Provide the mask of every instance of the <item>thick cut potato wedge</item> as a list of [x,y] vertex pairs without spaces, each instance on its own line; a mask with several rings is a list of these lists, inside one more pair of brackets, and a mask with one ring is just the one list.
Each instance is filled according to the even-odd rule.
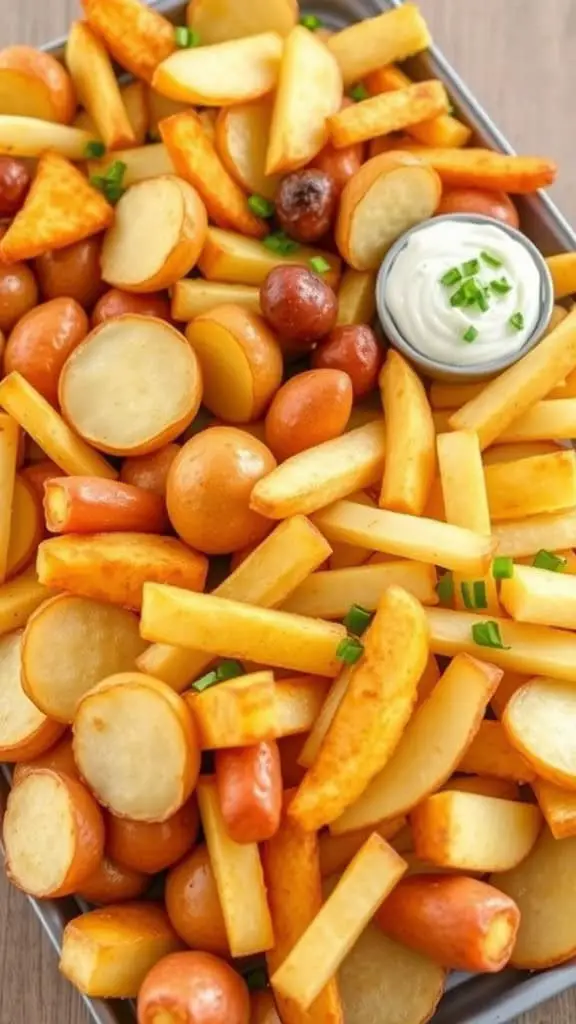
[[572,451],[559,451],[554,454],[544,455],[485,467],[486,490],[491,517],[493,521],[520,519],[542,513],[552,513],[573,508],[576,504],[576,453]]
[[329,140],[328,118],[339,110],[343,93],[342,76],[336,60],[323,43],[302,25],[295,26],[285,41],[270,129],[265,169],[267,174],[293,171],[309,163],[320,151]]
[[16,472],[20,439],[20,431],[17,421],[7,414],[0,414],[0,492],[2,496],[2,501],[0,505],[0,581],[4,582],[6,578],[9,564],[9,553],[13,518],[13,510],[15,506]]
[[458,765],[463,752],[478,730],[488,703],[502,675],[502,670],[459,654],[451,663],[426,701],[419,707],[410,721],[390,759],[357,800],[330,826],[334,834],[353,831],[409,812],[423,799],[443,785]]
[[345,86],[349,86],[358,82],[371,72],[396,61],[400,62],[431,45],[431,39],[425,22],[417,6],[411,3],[407,3],[397,10],[386,12],[374,18],[366,19],[348,27],[330,37],[328,47],[336,57],[341,69]]
[[555,552],[569,550],[576,545],[576,515],[573,510],[561,513],[536,515],[523,519],[494,524],[493,535],[498,545],[498,554],[520,559],[535,555],[543,549]]
[[431,411],[422,381],[402,356],[390,348],[379,378],[381,397],[386,420],[386,448],[382,486],[379,501],[380,508],[421,516],[425,509],[436,471],[436,437]]
[[298,764],[306,768],[310,768],[317,758],[322,744],[349,685],[352,670],[352,666],[345,666],[338,677],[334,681],[326,696],[324,703],[314,724],[298,756]]
[[335,147],[339,148],[351,145],[404,129],[447,113],[449,108],[449,101],[444,87],[441,82],[434,80],[412,83],[396,91],[375,95],[352,106],[343,108],[329,119],[330,134]]
[[0,758],[2,762],[17,763],[32,760],[52,747],[62,735],[64,728],[61,724],[50,719],[34,705],[23,690],[21,678],[21,631],[15,631],[0,637]]
[[291,457],[255,485],[251,495],[250,505],[252,509],[275,520],[299,513],[307,514],[358,490],[377,482],[381,476],[385,451],[385,433],[383,421],[370,423]]
[[346,629],[338,624],[256,607],[214,595],[199,595],[173,587],[161,587],[151,584],[144,587],[141,632],[146,639],[202,650],[214,657],[232,657],[303,673],[334,677],[342,664],[336,656],[336,648],[346,636]]
[[538,779],[531,783],[540,808],[552,834],[556,840],[564,839],[576,835],[576,792],[572,790],[567,790],[544,779]]
[[171,290],[171,315],[174,320],[182,322],[188,322],[201,315],[211,312],[215,307],[231,304],[253,314],[261,314],[259,289],[254,286],[238,284],[227,284],[196,279],[187,278],[175,283]]
[[70,27],[68,34],[65,59],[80,103],[85,109],[95,125],[98,137],[103,141],[108,149],[117,149],[135,144],[136,140],[113,68],[110,57],[99,36],[84,22],[76,21]]
[[276,738],[309,733],[317,719],[325,700],[329,684],[328,680],[315,676],[296,676],[277,680],[274,687],[275,720],[274,733]]
[[64,365],[59,381],[59,400],[65,418],[84,440],[103,451],[117,455],[143,455],[157,450],[176,438],[194,419],[202,399],[202,377],[197,357],[180,332],[164,321],[151,317],[125,315],[102,323],[73,352]]
[[87,146],[95,137],[94,133],[78,127],[62,125],[32,117],[0,114],[0,155],[36,158],[49,150],[70,160],[82,160],[85,155]]
[[523,755],[539,776],[565,789],[576,790],[576,750],[573,737],[576,718],[576,691],[571,683],[547,678],[533,678],[512,696],[506,707],[502,721],[503,726],[510,743]]
[[273,201],[280,181],[279,175],[267,175],[265,171],[266,157],[274,101],[269,97],[264,97],[258,100],[221,109],[216,122],[216,148],[228,171],[241,187],[249,193],[264,196]]
[[510,963],[520,969],[539,970],[557,965],[572,958],[576,951],[576,838],[568,838],[562,841],[555,840],[545,827],[528,857],[513,870],[492,875],[489,882],[517,902],[521,916],[520,927]]
[[576,252],[568,252],[547,257],[546,262],[549,270],[552,277],[555,299],[561,299],[573,295],[576,291]]
[[135,998],[143,981],[151,968],[166,955],[182,949],[183,945],[173,929],[162,905],[151,902],[131,902],[91,911],[71,920],[64,930],[59,970],[81,992],[93,998]]
[[191,691],[183,697],[194,718],[202,749],[222,749],[254,745],[260,741],[273,738],[275,734],[276,715],[274,678],[272,672],[262,671],[242,676],[198,693]]
[[377,609],[380,597],[389,586],[400,586],[417,598],[422,604],[433,605],[439,603],[436,591],[436,573],[434,567],[423,563],[404,560],[396,560],[388,562],[314,573],[295,590],[283,606],[283,610],[325,619],[341,619],[346,615],[352,605],[357,604],[370,611]]
[[263,284],[267,276],[275,267],[285,265],[308,265],[311,258],[319,256],[326,260],[330,268],[323,276],[323,280],[335,290],[338,286],[341,270],[341,259],[334,254],[301,246],[296,253],[284,256],[270,250],[261,243],[252,238],[218,228],[209,227],[205,245],[197,265],[204,276],[210,281],[259,286]]
[[247,956],[271,949],[274,944],[273,923],[267,901],[263,872],[257,843],[238,844],[228,836],[220,807],[215,777],[203,776],[199,782],[197,791],[201,818],[212,868],[219,896],[231,953],[233,957]]
[[409,228],[433,216],[441,196],[441,182],[437,174],[421,160],[399,151],[382,154],[367,161],[349,181],[342,192],[336,228],[336,239],[339,251],[348,264],[357,270],[376,270],[393,242]]
[[195,786],[200,766],[200,753],[197,732],[192,715],[183,700],[163,683],[136,672],[123,672],[104,680],[83,696],[79,703],[74,722],[74,756],[80,772],[101,804],[118,816],[138,821],[165,821],[185,803]]
[[250,101],[266,94],[276,88],[283,48],[282,38],[275,32],[262,32],[256,35],[215,44],[178,50],[161,63],[156,70],[152,83],[155,90],[173,100],[204,106],[225,106]]
[[512,193],[530,193],[539,188],[543,188],[553,184],[557,173],[557,166],[555,162],[546,158],[509,155],[486,149],[469,148],[461,149],[441,148],[437,149],[427,146],[410,146],[409,151],[426,161],[439,173],[444,186],[496,190]]
[[73,119],[76,107],[76,98],[70,77],[59,61],[49,54],[28,46],[11,46],[0,51],[0,114],[35,118],[42,121],[69,124]]
[[248,5],[240,5],[234,0],[194,0],[188,6],[187,17],[188,25],[197,31],[203,43],[207,45],[272,31],[284,36],[288,35],[298,19],[298,7],[297,0],[254,0]]
[[156,66],[174,51],[176,46],[173,25],[159,13],[136,0],[82,0],[83,9],[89,24],[100,37],[104,39],[107,48],[121,66],[130,71],[136,78],[151,82]]
[[[420,143],[429,146],[459,148],[466,145],[471,135],[471,129],[449,114],[441,114],[422,123],[406,126],[407,133]],[[369,75],[364,84],[371,96],[406,88],[411,84],[411,80],[404,72],[394,65],[385,65]]]
[[117,150],[98,160],[92,160],[88,162],[88,168],[89,176],[103,176],[116,161],[121,161],[125,166],[123,184],[126,188],[141,181],[175,174],[175,168],[166,148],[161,142],[156,144],[139,146],[131,149]]
[[[332,835],[327,832],[322,832],[319,836],[320,869],[322,878],[328,878],[340,873],[345,869],[362,846],[372,833],[377,832],[384,840],[393,840],[406,826],[406,818],[400,817],[344,835]],[[394,842],[390,842],[395,850]]]
[[411,820],[416,856],[444,867],[485,872],[510,870],[526,858],[536,841],[542,825],[542,816],[538,808],[532,805],[464,792],[444,791],[427,798],[412,813]]
[[55,898],[72,894],[98,867],[104,853],[104,819],[97,803],[85,787],[77,780],[49,769],[33,769],[12,790],[8,800],[3,825],[3,838],[5,849],[7,875],[14,884],[28,894],[40,898]]
[[6,577],[11,578],[22,569],[29,564],[35,555],[38,546],[44,536],[45,528],[41,505],[38,496],[31,483],[22,474],[17,474],[15,481],[6,572]]
[[534,778],[534,772],[530,765],[511,744],[501,723],[487,720],[482,722],[478,731],[465,753],[458,766],[458,771],[476,773],[521,783],[532,782]]
[[416,700],[418,682],[425,667],[428,653],[426,625],[422,608],[414,598],[399,587],[390,587],[381,598],[374,620],[363,638],[364,656],[352,670],[347,687],[319,750],[290,807],[290,814],[301,827],[311,830],[333,822],[358,799],[368,784],[389,760],[406,726]]
[[89,184],[79,170],[56,152],[47,152],[40,157],[35,178],[23,206],[14,219],[0,242],[0,264],[33,258],[51,250],[65,247],[98,233],[109,226],[114,216],[114,211],[101,194]]
[[30,616],[52,593],[48,588],[39,583],[35,566],[31,566],[8,582],[0,585],[0,636],[23,627]]
[[31,616],[25,631],[22,644],[22,685],[28,696],[45,714],[58,721],[72,724],[78,702],[91,687],[110,675],[134,669],[136,659],[146,646],[140,637],[137,616],[124,609],[68,594],[52,597]]
[[553,572],[527,565],[515,565],[513,577],[502,581],[501,590],[501,601],[508,614],[517,621],[562,627],[568,629],[576,629],[576,579],[575,575]]
[[343,326],[347,325],[371,323],[375,313],[375,271],[358,271],[348,267],[344,272],[338,293],[338,311],[337,326]]

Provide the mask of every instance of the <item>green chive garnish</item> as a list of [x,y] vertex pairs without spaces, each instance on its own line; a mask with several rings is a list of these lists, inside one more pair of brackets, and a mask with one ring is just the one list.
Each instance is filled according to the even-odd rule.
[[321,274],[325,273],[330,270],[330,265],[324,257],[320,256],[310,258],[309,263],[311,267],[316,273]]
[[518,331],[524,329],[524,315],[519,311],[512,315],[509,319],[509,323],[511,327]]
[[97,140],[93,140],[86,145],[84,153],[86,159],[98,159],[104,157],[106,150],[105,144],[102,142]]
[[508,556],[497,556],[492,563],[492,575],[494,579],[505,579],[513,577],[514,569],[513,559]]
[[343,624],[349,633],[359,637],[365,632],[371,621],[372,615],[368,610],[357,604],[353,604],[343,620]]
[[541,549],[535,556],[532,564],[535,567],[555,572],[561,572],[565,569],[567,562],[566,558],[544,549]]
[[471,342],[475,341],[478,335],[477,329],[471,324],[467,329],[462,336],[463,340],[467,342]]
[[476,302],[480,308],[481,312],[486,312],[489,308],[489,303],[486,294],[485,290],[483,288],[479,288],[477,293]]
[[301,16],[299,24],[311,31],[315,31],[322,26],[322,22],[320,18],[312,14],[310,14]]
[[268,975],[266,969],[263,967],[254,967],[247,970],[243,975],[244,980],[250,992],[251,991],[259,991],[267,988],[268,984]]
[[439,282],[447,287],[452,286],[460,281],[462,277],[460,270],[456,267],[451,267],[441,278]]
[[281,255],[288,255],[299,250],[300,246],[299,243],[291,239],[283,231],[278,231],[267,236],[262,242],[268,249]]
[[353,665],[359,660],[363,653],[364,649],[363,645],[357,637],[352,636],[348,636],[341,641],[338,646],[336,652],[336,657],[341,661],[349,665]]
[[348,95],[350,98],[356,102],[360,102],[370,97],[369,91],[365,87],[361,82],[350,89]]
[[275,206],[272,201],[258,194],[253,194],[248,199],[248,205],[250,209],[255,215],[265,219],[272,217],[275,211]]
[[512,286],[508,280],[504,277],[489,281],[490,288],[495,294],[499,295],[503,295],[508,293],[512,288]]
[[478,259],[470,259],[472,260],[465,261],[462,265],[462,273],[464,277],[470,277],[475,275],[479,272],[480,264]]
[[453,307],[458,307],[466,305],[466,294],[462,285],[456,292],[454,292],[450,298],[450,305]]
[[502,639],[500,632],[500,628],[497,622],[491,620],[483,622],[475,623],[472,627],[472,639],[477,645],[490,648],[506,650],[510,649],[510,645],[504,645]]
[[452,600],[454,592],[453,572],[448,571],[441,576],[436,585],[436,592],[441,602],[448,603]]
[[177,26],[174,33],[176,46],[179,48],[190,48],[198,46],[200,42],[200,38],[198,32],[190,28],[183,26]]
[[461,594],[465,607],[470,610],[476,610],[485,609],[487,605],[486,589],[484,581],[475,581],[473,582],[463,582],[461,585]]
[[214,685],[245,674],[242,666],[240,662],[234,659],[228,659],[221,662],[219,666],[198,679],[192,685],[192,689],[198,692],[202,692]]
[[123,179],[127,166],[123,161],[114,161],[103,175],[92,175],[89,180],[91,185],[102,193],[110,204],[114,205],[120,199],[125,190],[122,184]]
[[497,268],[503,265],[502,261],[498,258],[483,250],[480,254],[481,258],[485,264],[491,267]]

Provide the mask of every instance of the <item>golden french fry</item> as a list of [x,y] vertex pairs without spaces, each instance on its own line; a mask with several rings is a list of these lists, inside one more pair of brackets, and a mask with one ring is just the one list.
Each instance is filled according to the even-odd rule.
[[142,80],[135,80],[121,87],[120,91],[123,103],[135,138],[136,146],[144,146],[150,122],[150,116],[148,106],[148,97],[151,91]]
[[171,290],[171,312],[173,319],[180,321],[189,321],[202,314],[210,311],[218,306],[231,303],[253,313],[260,314],[260,308],[259,289],[253,286],[245,285],[237,285],[206,281],[200,278],[196,279],[186,278],[175,283]]
[[330,134],[335,147],[341,148],[404,129],[446,113],[449,108],[449,101],[443,84],[435,80],[413,83],[396,91],[385,93],[380,93],[349,107],[345,107],[329,118]]
[[20,437],[20,432],[17,420],[8,415],[0,414],[0,493],[1,497],[0,506],[0,583],[4,582],[7,573],[11,531],[13,504]]
[[31,613],[49,597],[54,596],[54,591],[39,583],[35,567],[31,566],[23,572],[6,583],[0,584],[0,636],[25,626]]
[[379,502],[380,508],[422,516],[436,471],[435,430],[427,397],[422,382],[403,357],[391,348],[379,376],[381,396],[386,419],[386,445],[383,480]]
[[274,735],[277,739],[287,736],[309,733],[317,719],[325,700],[329,684],[328,680],[315,676],[298,676],[277,680],[274,685],[274,704],[275,714]]
[[540,809],[555,840],[564,839],[576,835],[576,791],[564,789],[549,781],[542,779],[535,779],[532,784]]
[[278,266],[287,265],[307,265],[314,256],[321,257],[329,264],[330,270],[323,275],[323,280],[333,288],[337,288],[341,271],[341,260],[337,255],[319,250],[301,246],[295,253],[284,255],[274,252],[255,239],[233,232],[214,227],[209,227],[205,245],[198,262],[198,268],[207,280],[257,286],[261,286],[271,270]]
[[273,737],[275,733],[276,715],[274,678],[272,672],[264,671],[248,674],[222,683],[199,693],[191,691],[183,696],[195,720],[202,750],[248,746]]
[[576,720],[576,691],[571,683],[547,678],[532,678],[512,696],[505,709],[502,722],[508,740],[522,755],[538,775],[556,785],[572,791],[576,790],[576,749],[573,742],[574,728]]
[[497,554],[517,558],[534,555],[540,550],[561,551],[576,545],[576,513],[572,510],[555,514],[547,514],[535,515],[528,518],[493,524],[493,536],[497,544]]
[[502,675],[501,670],[464,655],[458,655],[453,660],[426,701],[417,709],[386,766],[376,775],[357,801],[330,825],[333,834],[348,833],[409,812],[429,794],[440,788],[458,766],[464,751],[479,729],[487,705]]
[[352,670],[352,666],[346,666],[332,684],[316,720],[298,756],[298,764],[309,769],[316,759],[322,744],[338,708],[341,703],[348,686]]
[[533,781],[536,772],[511,743],[501,722],[487,720],[482,722],[475,736],[457,765],[458,771],[466,773],[479,774],[516,782],[524,783]]
[[488,189],[520,194],[529,193],[552,184],[556,178],[557,166],[555,162],[547,158],[507,154],[488,149],[468,147],[464,149],[436,148],[425,146],[410,145],[405,147],[408,152],[428,162],[439,174],[445,187]]
[[[471,135],[471,129],[449,114],[441,114],[418,124],[414,124],[406,127],[407,134],[422,144],[434,147],[443,147],[458,148],[464,146],[468,141]],[[368,91],[372,96],[405,88],[411,84],[411,79],[400,69],[394,65],[387,65],[371,73],[364,83]]]
[[439,603],[436,591],[436,572],[434,567],[421,562],[397,560],[389,562],[364,565],[351,568],[316,572],[297,588],[283,605],[283,610],[303,615],[327,619],[342,619],[354,603],[370,611],[375,610],[384,591],[390,586],[400,586],[417,598],[422,604],[433,605]]
[[341,69],[345,86],[353,85],[370,73],[387,64],[399,62],[428,47],[431,41],[427,26],[417,6],[408,2],[402,7],[356,23],[331,36],[327,45],[338,61]]
[[576,399],[567,395],[553,398],[548,398],[537,402],[506,428],[497,439],[498,443],[547,440],[551,438],[559,440],[571,440],[576,434]]
[[76,21],[70,27],[67,40],[65,58],[80,103],[86,110],[96,126],[98,137],[102,139],[108,149],[120,149],[135,144],[136,140],[112,65],[111,59],[101,39],[86,22]]
[[113,151],[99,160],[92,160],[88,162],[88,171],[90,176],[97,175],[105,175],[114,162],[121,161],[125,166],[123,185],[128,186],[140,181],[168,174],[175,174],[175,167],[163,142],[154,144],[140,146],[130,149]]
[[515,462],[498,464],[486,467],[485,472],[486,489],[492,521],[519,519],[533,515],[562,511],[576,506],[576,452],[563,450],[556,453],[528,458]]
[[374,271],[359,271],[349,267],[344,272],[338,293],[338,310],[337,325],[342,326],[346,325],[371,323],[375,313],[375,281],[376,275]]
[[532,623],[576,629],[576,576],[560,572],[555,572],[526,565],[515,565],[512,578],[502,580],[501,589],[501,601],[508,614],[518,622]]
[[567,252],[547,257],[546,262],[552,278],[555,299],[561,299],[574,294],[576,291],[576,252]]
[[345,869],[358,851],[373,832],[377,832],[384,840],[393,840],[407,824],[404,816],[374,825],[344,835],[333,835],[328,832],[320,832],[319,839],[320,869],[323,878],[329,878],[334,875],[339,874]]
[[[369,558],[369,554],[365,548],[355,546],[346,544],[332,544],[333,549],[329,561],[329,565],[332,570],[347,568],[364,564]],[[360,491],[350,495],[349,500],[374,508],[378,507],[376,502],[366,491]],[[350,420],[348,426],[350,430],[357,426],[365,424],[357,423],[350,425]],[[376,416],[364,422],[371,422],[375,418],[380,418]]]
[[483,465],[487,466],[505,462],[510,462],[539,455],[553,454],[558,451],[559,445],[553,441],[532,441],[500,444],[497,440],[495,445],[485,450],[482,454]]

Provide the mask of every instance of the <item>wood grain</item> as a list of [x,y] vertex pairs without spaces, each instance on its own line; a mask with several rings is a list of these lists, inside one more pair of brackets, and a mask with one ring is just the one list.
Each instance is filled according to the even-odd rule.
[[[499,126],[519,151],[551,155],[561,166],[560,180],[553,190],[553,196],[570,220],[576,221],[576,191],[572,187],[572,161],[576,159],[576,144],[571,115],[576,87],[576,63],[572,60],[576,39],[576,4],[571,0],[487,0],[471,7],[460,0],[419,0],[438,43]],[[89,1016],[78,995],[58,976],[55,956],[23,896],[7,886],[2,876],[0,886],[0,1024],[87,1024]],[[1,0],[0,45],[43,42],[64,34],[71,19],[79,13],[76,0]],[[569,993],[518,1019],[520,1024],[572,1024],[576,1019],[576,994]]]

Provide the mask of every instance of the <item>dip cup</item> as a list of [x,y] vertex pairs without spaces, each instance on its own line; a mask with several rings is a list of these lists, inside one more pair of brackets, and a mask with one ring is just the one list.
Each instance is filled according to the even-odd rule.
[[[477,381],[495,376],[520,359],[535,347],[544,334],[550,320],[554,303],[553,283],[545,259],[533,243],[521,232],[500,221],[485,216],[473,214],[445,214],[417,224],[406,232],[392,245],[381,264],[376,283],[376,299],[378,315],[383,331],[389,342],[426,376],[433,379],[463,383]],[[432,224],[452,221],[485,224],[499,227],[527,249],[537,268],[540,280],[540,311],[534,330],[520,350],[509,355],[503,354],[493,359],[481,363],[462,366],[438,361],[420,352],[400,331],[388,308],[385,297],[388,275],[397,257],[413,234],[425,229]]]

